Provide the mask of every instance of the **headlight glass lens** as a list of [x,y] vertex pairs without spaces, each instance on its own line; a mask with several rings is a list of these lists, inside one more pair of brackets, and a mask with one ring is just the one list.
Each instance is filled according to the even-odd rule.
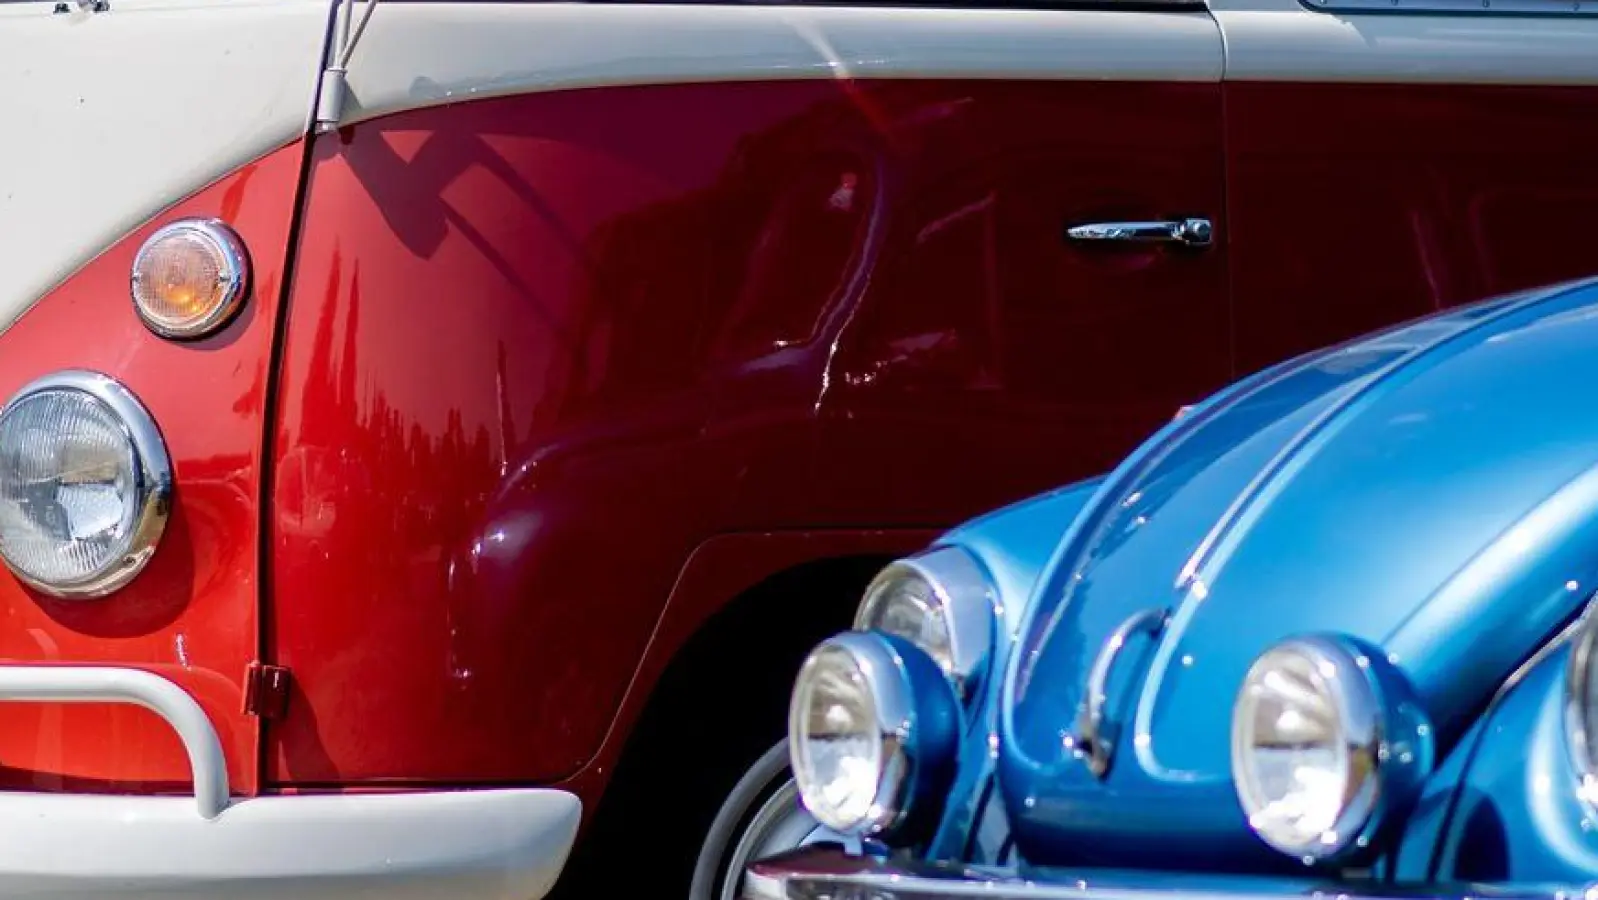
[[944,607],[933,585],[918,572],[907,567],[887,572],[869,587],[862,605],[863,612],[861,626],[904,638],[924,650],[947,674],[955,670],[949,623]]
[[1312,858],[1328,856],[1347,848],[1368,819],[1375,802],[1376,735],[1372,712],[1375,701],[1365,692],[1365,682],[1349,661],[1312,644],[1290,643],[1265,652],[1249,671],[1235,709],[1232,756],[1235,786],[1251,826],[1265,842],[1285,853]]
[[792,708],[790,730],[796,779],[807,808],[825,826],[846,833],[857,829],[872,817],[880,783],[883,747],[878,725],[878,713],[867,676],[854,656],[842,648],[824,645],[806,662],[796,686]]
[[996,625],[995,592],[985,572],[967,552],[955,547],[943,547],[890,564],[869,584],[856,615],[854,628],[864,631],[875,630],[907,640],[925,652],[944,673],[962,699],[968,698],[972,685],[982,675],[991,652]]
[[[131,580],[150,553],[164,517],[164,502],[169,476],[157,435],[155,448],[142,447],[124,413],[144,414],[123,388],[102,376],[70,374],[29,386],[0,413],[0,555],[18,576],[38,588],[60,596],[96,596]],[[153,424],[141,423],[148,434],[155,435]]]

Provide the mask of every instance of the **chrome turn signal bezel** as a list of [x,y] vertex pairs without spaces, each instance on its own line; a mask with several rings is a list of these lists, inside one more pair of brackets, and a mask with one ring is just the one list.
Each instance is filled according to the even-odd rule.
[[[248,291],[252,272],[249,256],[243,241],[230,225],[218,218],[185,218],[170,223],[153,232],[136,253],[130,272],[130,295],[141,322],[155,334],[171,340],[192,340],[212,335],[227,325],[243,307]],[[220,297],[204,314],[182,323],[176,323],[156,314],[146,296],[141,276],[151,255],[161,249],[163,245],[180,236],[197,238],[215,253],[218,265]]]

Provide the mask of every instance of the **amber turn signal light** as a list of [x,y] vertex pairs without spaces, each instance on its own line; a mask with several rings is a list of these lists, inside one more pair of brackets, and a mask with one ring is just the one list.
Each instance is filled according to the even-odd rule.
[[213,334],[226,324],[244,303],[249,273],[248,255],[238,235],[224,222],[214,219],[185,219],[168,224],[154,233],[139,250],[132,267],[131,293],[140,318],[153,332],[167,338],[190,339]]

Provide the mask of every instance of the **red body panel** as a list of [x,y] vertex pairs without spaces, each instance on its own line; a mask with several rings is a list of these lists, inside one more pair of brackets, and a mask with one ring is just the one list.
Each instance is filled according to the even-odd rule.
[[[242,681],[247,663],[257,658],[259,495],[271,349],[303,151],[297,143],[250,164],[169,209],[113,246],[43,299],[0,337],[0,396],[7,397],[35,377],[64,368],[86,368],[114,375],[143,401],[160,426],[173,463],[176,486],[172,512],[157,553],[137,579],[105,600],[59,601],[31,591],[0,568],[0,663],[123,664],[152,670],[176,682],[198,699],[219,731],[234,792],[254,793],[257,783],[257,722],[242,711]],[[174,732],[154,714],[129,706],[13,704],[0,704],[0,786],[16,789],[98,791],[187,790],[191,782],[188,760]],[[156,227],[182,216],[217,216],[232,224],[249,248],[254,268],[253,288],[242,314],[215,337],[184,345],[158,339],[139,322],[129,296],[129,272],[138,246]]]
[[1598,188],[1598,87],[1233,83],[1226,86],[1229,210],[1239,366],[1243,371],[1389,323],[1499,293],[1583,277],[1598,271],[1591,235]]
[[[299,686],[286,719],[269,730],[269,778],[282,783],[557,780],[595,758],[691,553],[718,534],[740,530],[944,525],[1099,467],[1228,373],[1222,254],[1092,253],[1062,243],[1064,226],[1111,216],[1221,215],[1219,87],[1175,84],[781,81],[598,89],[519,96],[423,110],[360,124],[317,143],[284,351],[274,519],[272,651]],[[668,627],[655,657],[679,639]]]
[[[99,368],[123,380],[155,412],[176,462],[174,519],[150,568],[111,602],[52,602],[0,574],[0,662],[124,662],[161,672],[195,693],[218,724],[238,791],[257,790],[257,721],[241,713],[241,676],[256,656],[292,668],[296,695],[266,736],[265,778],[272,787],[559,781],[594,799],[662,669],[713,612],[772,573],[816,558],[908,552],[944,525],[1107,466],[1174,411],[1235,373],[1429,309],[1592,272],[1583,229],[1598,192],[1598,92],[1581,88],[1231,84],[1220,85],[989,81],[780,81],[612,88],[534,94],[411,111],[321,137],[313,151],[271,436],[262,433],[301,147],[291,145],[199,192],[109,249],[0,336],[0,395],[59,367]],[[0,787],[179,790],[189,779],[180,744],[153,715],[132,708],[0,705]],[[126,293],[130,258],[149,231],[180,215],[219,215],[236,225],[252,251],[256,285],[244,314],[219,337],[191,345],[158,340],[137,323]],[[1213,218],[1223,244],[1201,252],[1081,247],[1063,240],[1071,223],[1192,216]],[[258,502],[269,439],[272,495],[264,514]],[[263,570],[271,590],[257,631]],[[259,559],[263,514],[272,557]]]
[[[794,569],[810,561],[860,556],[888,559],[920,551],[936,538],[938,532],[903,529],[861,531],[841,529],[811,531],[755,532],[719,535],[704,542],[686,562],[628,688],[623,703],[596,756],[578,773],[560,785],[578,795],[589,809],[597,804],[623,751],[635,723],[650,700],[657,682],[680,650],[714,614],[776,573]],[[752,719],[784,718],[785,709],[750,710]]]

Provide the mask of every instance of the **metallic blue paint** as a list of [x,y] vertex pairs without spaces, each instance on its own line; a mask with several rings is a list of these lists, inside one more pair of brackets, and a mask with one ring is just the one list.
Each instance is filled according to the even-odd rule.
[[[1444,752],[1458,739],[1498,683],[1577,608],[1598,573],[1598,397],[1598,287],[1580,284],[1504,298],[1424,319],[1295,360],[1209,403],[1155,437],[1109,476],[1041,578],[1000,701],[999,779],[1021,853],[1033,863],[1260,869],[1281,863],[1248,829],[1231,785],[1228,741],[1232,700],[1252,659],[1293,633],[1334,632],[1376,645],[1413,685]],[[1064,744],[1092,657],[1118,623],[1151,605],[1169,608],[1172,623],[1111,686],[1112,710],[1126,718],[1120,760],[1101,783]]]
[[964,523],[943,535],[934,546],[958,546],[972,554],[986,570],[993,582],[1002,607],[999,613],[1001,631],[1013,637],[1019,629],[1026,601],[1031,595],[1039,574],[1049,562],[1059,543],[1060,537],[1102,482],[1102,477],[1061,487],[1006,506]]
[[1570,653],[1568,641],[1533,667],[1510,689],[1485,719],[1479,744],[1456,790],[1456,803],[1443,835],[1434,878],[1525,884],[1586,885],[1598,877],[1598,814],[1578,795],[1579,781],[1564,727],[1566,693],[1564,679]]
[[[1104,478],[1060,489],[968,523],[942,538],[972,551],[993,576],[1012,641],[995,649],[1002,676],[988,681],[966,723],[953,787],[938,832],[916,852],[927,859],[1008,867],[1047,883],[1063,872],[1119,872],[1148,887],[1238,874],[1239,891],[1275,875],[1342,878],[1354,893],[1371,878],[1443,893],[1447,884],[1567,890],[1598,879],[1598,815],[1579,799],[1563,721],[1565,656],[1560,636],[1598,585],[1598,279],[1527,292],[1448,311],[1283,363],[1224,389],[1159,431]],[[1303,633],[1339,635],[1372,653],[1384,694],[1410,696],[1436,762],[1411,808],[1396,810],[1369,873],[1304,866],[1268,849],[1248,828],[1232,787],[1229,740],[1233,702],[1247,668],[1268,646]],[[1110,712],[1122,726],[1115,766],[1100,780],[1067,745],[1091,661],[1117,625],[1150,606],[1169,610],[1164,632],[1127,649],[1109,686]]]
[[[897,662],[899,675],[908,687],[913,701],[913,739],[906,748],[911,760],[909,795],[914,803],[925,803],[940,813],[949,787],[955,776],[963,715],[954,691],[940,668],[923,650],[903,638],[876,633],[891,649]],[[916,824],[931,822],[936,816],[921,815],[919,810],[912,809],[906,823],[914,834]],[[930,830],[929,824],[921,824],[921,832]]]
[[[1093,479],[1058,488],[1002,508],[969,521],[941,536],[935,546],[958,546],[971,553],[990,577],[999,600],[997,640],[989,670],[1002,673],[1039,574],[1046,567],[1064,532],[1099,487],[1102,479]],[[994,861],[1007,842],[1010,830],[1000,805],[986,803],[991,791],[1000,679],[985,678],[961,736],[958,771],[946,801],[942,821],[929,846],[940,857],[972,855],[984,861]]]

